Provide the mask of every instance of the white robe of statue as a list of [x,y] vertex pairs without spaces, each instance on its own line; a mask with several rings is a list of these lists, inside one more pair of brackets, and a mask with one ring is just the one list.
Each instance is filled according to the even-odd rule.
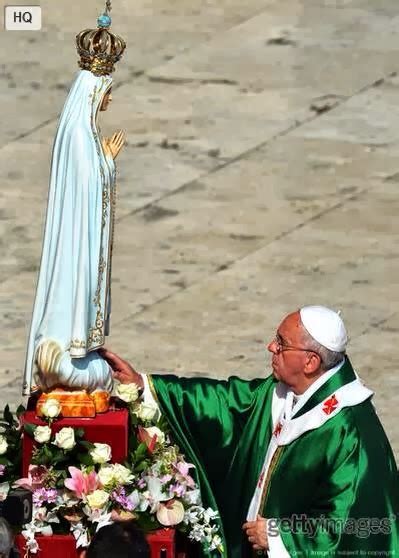
[[95,77],[90,71],[80,70],[73,83],[60,118],[53,149],[47,212],[41,260],[25,367],[24,394],[29,394],[39,388],[46,392],[56,387],[112,391],[112,375],[108,365],[95,350],[103,345],[109,322],[112,237],[115,190],[115,166],[112,157],[104,152],[96,120],[103,97],[112,84],[110,76]]

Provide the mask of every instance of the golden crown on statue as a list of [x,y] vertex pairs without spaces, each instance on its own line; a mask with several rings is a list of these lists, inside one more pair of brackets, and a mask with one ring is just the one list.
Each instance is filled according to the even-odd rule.
[[120,36],[116,35],[109,31],[112,21],[109,13],[111,10],[111,1],[107,0],[106,4],[106,8],[103,14],[98,17],[96,29],[86,29],[80,32],[76,37],[76,43],[77,51],[80,57],[79,65],[82,69],[91,71],[94,75],[98,76],[110,74],[114,71],[114,66],[121,58],[126,47],[126,43]]

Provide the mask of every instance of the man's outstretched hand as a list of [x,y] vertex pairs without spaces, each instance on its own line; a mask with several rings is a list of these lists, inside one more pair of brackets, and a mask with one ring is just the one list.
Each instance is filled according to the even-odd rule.
[[102,358],[108,362],[113,371],[113,375],[116,380],[123,384],[136,383],[139,387],[144,388],[144,384],[142,376],[134,370],[132,366],[128,362],[124,360],[114,353],[105,348],[98,349],[98,351]]
[[246,532],[248,539],[254,550],[268,550],[267,530],[266,519],[258,515],[257,520],[244,523],[243,528]]

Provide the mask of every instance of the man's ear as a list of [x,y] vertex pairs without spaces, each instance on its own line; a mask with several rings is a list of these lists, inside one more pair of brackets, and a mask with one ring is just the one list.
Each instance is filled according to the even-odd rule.
[[322,364],[320,356],[316,353],[311,352],[307,353],[307,359],[305,365],[305,373],[306,375],[310,375],[321,372],[321,366]]

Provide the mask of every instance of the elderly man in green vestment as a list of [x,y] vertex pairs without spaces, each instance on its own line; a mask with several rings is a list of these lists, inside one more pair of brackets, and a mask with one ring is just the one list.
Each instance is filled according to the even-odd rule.
[[266,554],[271,558],[331,556],[399,556],[399,486],[397,469],[391,448],[371,401],[373,393],[362,384],[346,355],[347,335],[341,316],[326,307],[308,306],[287,316],[282,322],[268,348],[272,355],[273,375],[248,381],[234,377],[224,380],[157,375],[147,376],[136,373],[127,362],[107,350],[102,353],[113,368],[116,379],[124,383],[135,382],[142,386],[148,398],[150,392],[168,421],[175,440],[196,467],[204,504],[219,509],[227,558],[250,557],[253,553]]

